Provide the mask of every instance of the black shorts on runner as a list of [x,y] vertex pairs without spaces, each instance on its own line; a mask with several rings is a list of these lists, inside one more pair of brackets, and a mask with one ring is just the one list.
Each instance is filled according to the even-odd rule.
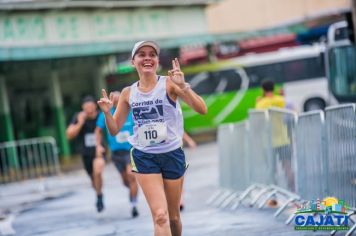
[[82,155],[82,159],[84,167],[88,175],[91,177],[93,176],[93,162],[95,158],[95,156],[93,155]]
[[126,171],[126,168],[129,163],[130,165],[130,151],[123,150],[120,150],[116,151],[112,151],[112,158],[111,158],[115,166],[120,173]]

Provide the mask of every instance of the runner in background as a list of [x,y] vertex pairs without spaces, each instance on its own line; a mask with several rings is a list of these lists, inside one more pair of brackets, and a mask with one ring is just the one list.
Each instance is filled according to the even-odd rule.
[[[103,139],[103,132],[106,132],[107,141],[111,152],[111,159],[121,176],[123,183],[129,190],[129,198],[131,206],[131,211],[132,217],[136,217],[140,214],[137,209],[137,205],[138,185],[132,172],[130,161],[130,150],[132,146],[127,141],[128,137],[133,134],[133,122],[131,112],[128,116],[127,119],[119,133],[115,136],[111,136],[106,130],[105,117],[103,112],[101,112],[96,123],[96,127],[95,132],[97,143],[100,143],[97,146],[98,151],[103,149],[103,148],[99,141]],[[110,99],[113,101],[114,107],[111,108],[111,114],[114,114],[117,105],[120,97],[120,92],[110,92]]]
[[98,212],[103,211],[104,207],[102,189],[103,182],[102,175],[105,164],[105,161],[102,154],[105,150],[97,148],[98,153],[96,153],[96,140],[94,132],[98,115],[97,106],[93,97],[87,95],[82,102],[82,110],[74,115],[70,124],[66,130],[66,135],[69,140],[73,139],[77,137],[79,139],[80,143],[81,154],[84,167],[91,180],[92,185],[97,195],[96,207]]

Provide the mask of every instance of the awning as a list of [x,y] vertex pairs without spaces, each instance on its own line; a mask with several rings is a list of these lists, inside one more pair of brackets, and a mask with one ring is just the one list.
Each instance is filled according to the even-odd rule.
[[[0,48],[0,61],[13,61],[36,60],[51,59],[88,56],[105,55],[115,54],[123,52],[129,52],[136,41],[112,41],[114,42],[97,43],[62,45],[47,45],[35,47],[16,47]],[[285,27],[264,30],[247,32],[222,34],[208,34],[188,36],[176,38],[169,38],[156,40],[162,48],[177,48],[181,46],[192,44],[210,44],[218,42],[237,41],[254,37],[279,34],[280,33],[289,33],[293,32],[297,29],[304,28],[304,26],[300,25],[299,26]]]

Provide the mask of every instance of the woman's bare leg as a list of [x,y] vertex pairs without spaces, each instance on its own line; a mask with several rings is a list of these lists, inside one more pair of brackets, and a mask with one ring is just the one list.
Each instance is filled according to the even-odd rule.
[[172,233],[173,236],[181,236],[182,234],[182,226],[180,216],[180,203],[182,190],[183,182],[183,177],[180,178],[175,180],[166,179],[162,180],[164,181],[164,188],[166,195],[168,206],[169,217],[170,221],[170,225]]
[[138,182],[142,189],[151,211],[152,216],[154,224],[154,236],[172,236],[169,221],[167,202],[164,189],[163,180],[161,174],[143,174],[135,173],[135,176]]

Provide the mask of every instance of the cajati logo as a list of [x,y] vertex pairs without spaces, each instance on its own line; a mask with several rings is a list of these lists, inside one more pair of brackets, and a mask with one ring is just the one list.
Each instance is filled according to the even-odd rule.
[[322,200],[318,199],[309,201],[299,206],[298,207],[295,213],[294,224],[295,222],[295,230],[314,230],[312,231],[321,230],[349,230],[348,221],[347,209],[349,208],[343,200],[339,200],[335,197],[327,197]]

